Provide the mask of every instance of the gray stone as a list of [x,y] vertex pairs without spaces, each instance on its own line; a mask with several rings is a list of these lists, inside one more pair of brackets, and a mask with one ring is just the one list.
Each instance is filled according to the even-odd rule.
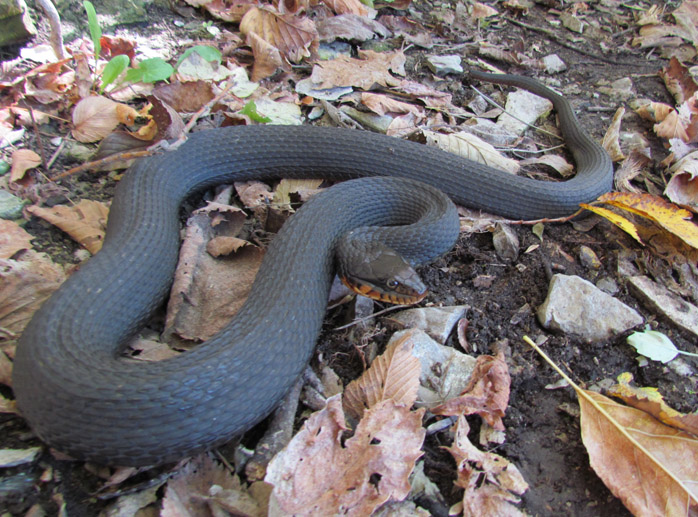
[[550,74],[554,73],[558,73],[567,70],[567,66],[561,58],[556,54],[550,54],[552,55],[545,56],[542,60],[545,71]]
[[520,135],[531,125],[533,125],[538,119],[551,112],[553,106],[551,102],[543,98],[523,90],[518,90],[508,94],[505,108],[506,112],[499,117],[497,124],[509,132]]
[[602,291],[588,281],[576,276],[557,274],[552,278],[546,300],[539,308],[537,314],[540,323],[548,329],[576,335],[588,342],[607,340],[616,334],[626,331],[643,323],[643,318],[638,312]]
[[514,230],[510,226],[497,223],[493,235],[493,243],[496,253],[500,258],[508,261],[512,261],[516,260],[519,254],[519,240]]
[[396,322],[404,328],[416,328],[424,331],[439,343],[444,344],[456,323],[465,315],[468,306],[449,306],[447,307],[429,307],[409,309],[405,310],[393,315],[389,318],[392,322]]
[[24,204],[23,200],[4,190],[0,190],[0,218],[9,220],[14,219],[22,218],[22,211]]
[[645,276],[634,276],[627,279],[630,288],[644,303],[648,308],[663,316],[680,328],[698,337],[698,307],[684,300],[673,294],[664,287]]
[[447,55],[445,56],[433,56],[427,57],[427,64],[431,71],[437,75],[444,75],[452,73],[456,73],[458,74],[463,73],[463,69],[461,65],[461,57],[457,55]]

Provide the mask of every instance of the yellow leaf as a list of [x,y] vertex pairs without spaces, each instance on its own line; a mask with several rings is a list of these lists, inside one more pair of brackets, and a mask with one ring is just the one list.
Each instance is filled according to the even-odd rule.
[[609,204],[652,220],[666,230],[678,237],[691,247],[698,248],[698,225],[691,221],[692,213],[661,198],[647,194],[642,194],[611,192],[600,197],[597,201]]
[[583,203],[579,203],[581,207],[591,211],[605,218],[622,229],[640,243],[644,245],[639,235],[635,226],[632,222],[625,218],[608,209]]

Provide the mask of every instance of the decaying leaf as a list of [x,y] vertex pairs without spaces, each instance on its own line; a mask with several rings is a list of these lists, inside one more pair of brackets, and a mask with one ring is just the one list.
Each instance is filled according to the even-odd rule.
[[417,106],[396,100],[386,95],[385,95],[366,92],[361,94],[361,102],[370,109],[370,110],[379,115],[384,115],[387,113],[412,113],[418,116],[423,116],[422,110]]
[[364,17],[368,16],[368,9],[358,0],[326,0],[323,2],[331,8],[336,14],[353,14]]
[[113,131],[119,123],[134,120],[138,113],[130,107],[100,96],[92,96],[81,100],[75,107],[72,115],[74,128],[71,133],[80,142],[87,143],[101,140]]
[[237,476],[227,471],[225,467],[213,461],[208,454],[202,454],[191,459],[168,483],[162,505],[161,517],[182,517],[224,514],[241,515],[256,517],[262,515],[258,505],[254,499],[241,484]]
[[87,249],[90,253],[95,254],[101,249],[105,232],[109,209],[105,203],[91,200],[82,200],[77,205],[69,206],[59,205],[49,208],[34,206],[28,207],[27,211],[53,224],[68,234],[77,242]]
[[580,207],[593,212],[605,218],[623,230],[634,238],[639,244],[644,244],[639,234],[636,226],[629,220],[613,211],[603,207],[588,204],[584,203],[580,203]]
[[287,210],[293,211],[291,195],[293,194],[297,195],[299,200],[304,202],[321,190],[320,186],[324,181],[320,179],[282,179],[277,186],[273,194],[273,203],[276,207]]
[[619,384],[612,386],[609,390],[609,394],[613,396],[621,399],[627,404],[643,411],[653,416],[665,424],[688,432],[698,436],[698,413],[683,414],[667,405],[664,401],[661,394],[657,388],[650,387],[638,388],[630,384],[633,380],[633,374],[626,372],[619,375],[617,380]]
[[451,134],[444,134],[438,133],[428,130],[422,130],[425,136],[428,144],[458,155],[476,162],[485,164],[508,172],[515,173],[519,170],[519,165],[517,161],[506,157],[500,153],[490,144],[470,133],[462,132]]
[[366,411],[353,436],[343,442],[343,434],[346,429],[340,394],[328,399],[326,408],[311,415],[290,443],[269,464],[265,481],[274,485],[273,498],[283,514],[365,516],[387,501],[404,499],[410,491],[409,476],[417,460],[422,454],[420,449],[425,435],[421,422],[424,410],[413,411],[389,399]]
[[563,156],[552,154],[546,154],[533,158],[529,158],[518,163],[521,165],[537,165],[541,164],[550,167],[560,174],[563,177],[568,177],[574,174],[574,168]]
[[41,157],[34,151],[27,149],[18,149],[13,152],[11,157],[12,165],[10,179],[11,182],[15,182],[22,179],[27,170],[34,168],[41,165]]
[[620,140],[619,142],[621,124],[625,111],[625,107],[621,107],[616,110],[611,124],[605,134],[603,140],[602,145],[609,154],[613,162],[618,162],[624,159],[625,157],[620,147]]
[[262,38],[253,31],[247,37],[247,42],[252,48],[255,59],[251,76],[252,81],[259,81],[274,74],[276,70],[284,66],[284,62],[280,52],[275,46]]
[[478,356],[475,368],[470,378],[468,385],[462,394],[431,410],[435,414],[439,415],[458,416],[463,415],[478,414],[493,428],[501,431],[505,429],[502,420],[508,405],[511,380],[504,356],[501,352],[496,356],[484,355]]
[[667,185],[664,194],[673,202],[682,205],[688,206],[695,210],[698,210],[698,151],[694,151],[683,157],[668,170],[673,174]]
[[331,60],[318,62],[313,68],[310,80],[321,89],[327,89],[342,86],[352,86],[368,91],[375,84],[383,86],[394,86],[400,84],[400,80],[391,75],[390,71],[398,75],[404,76],[405,55],[400,51],[389,53],[381,53],[368,50],[359,51],[359,59],[341,56]]
[[455,485],[464,489],[462,501],[458,506],[462,507],[463,517],[478,517],[521,516],[525,515],[514,504],[520,502],[520,496],[528,489],[528,485],[516,467],[503,457],[496,454],[479,450],[468,439],[469,427],[465,417],[461,415],[458,419],[455,438],[452,446],[446,448],[455,459],[458,471]]
[[409,408],[416,401],[419,384],[419,377],[421,369],[420,362],[412,353],[413,346],[412,333],[407,333],[398,340],[392,342],[381,356],[377,357],[360,378],[353,381],[346,386],[343,402],[345,411],[354,418],[360,419],[365,410],[372,408],[382,401],[390,399]]
[[[268,8],[253,8],[246,12],[240,23],[240,32],[246,36],[253,33],[277,49],[282,56],[293,62],[298,62],[304,57],[308,57],[316,50],[319,43],[317,31],[313,22],[309,19],[291,15],[281,15]],[[259,57],[255,53],[255,58]]]

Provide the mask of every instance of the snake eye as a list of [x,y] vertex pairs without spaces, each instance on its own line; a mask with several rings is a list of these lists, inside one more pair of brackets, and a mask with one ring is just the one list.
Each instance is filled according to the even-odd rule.
[[394,279],[391,279],[386,282],[387,287],[392,289],[396,288],[399,284],[399,282],[398,281]]

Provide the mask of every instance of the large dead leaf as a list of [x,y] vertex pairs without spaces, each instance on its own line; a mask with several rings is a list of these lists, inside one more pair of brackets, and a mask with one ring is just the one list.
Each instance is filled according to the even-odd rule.
[[34,237],[28,233],[20,226],[16,222],[0,219],[0,259],[10,259],[19,251],[27,249],[31,249],[31,241]]
[[414,332],[410,332],[390,344],[383,354],[375,359],[368,370],[358,379],[354,380],[346,387],[343,403],[345,411],[355,418],[360,419],[366,410],[376,406],[379,402],[390,399],[407,407],[411,407],[417,397],[421,367],[419,359],[412,354],[414,343],[412,339]]
[[75,107],[72,115],[74,128],[71,133],[78,141],[86,143],[101,140],[113,131],[119,123],[131,123],[139,115],[134,109],[126,105],[118,103],[101,96],[92,96],[81,100]]
[[401,81],[393,76],[390,71],[398,75],[404,76],[405,55],[400,51],[389,53],[379,53],[368,50],[359,52],[359,59],[341,56],[334,59],[317,63],[313,68],[311,79],[318,88],[327,89],[335,87],[350,86],[368,90],[375,84],[383,86],[397,86]]
[[[217,202],[212,203],[193,213],[188,222],[168,305],[166,322],[163,336],[167,339],[175,336],[188,341],[198,342],[208,339],[230,321],[247,297],[263,256],[263,250],[229,239],[235,238],[245,221],[244,213],[237,208]],[[237,250],[232,255],[221,257],[225,248]]]
[[49,208],[34,206],[28,207],[27,211],[53,224],[68,234],[77,242],[86,248],[90,253],[95,254],[101,249],[105,232],[109,209],[105,203],[91,200],[82,200],[77,205],[71,206],[59,205]]
[[694,151],[683,157],[670,168],[670,172],[673,174],[667,185],[664,193],[672,202],[689,207],[695,211],[698,211],[698,151]]
[[34,151],[27,149],[18,149],[13,152],[11,157],[12,165],[10,179],[11,182],[15,182],[22,179],[27,170],[37,167],[41,164],[41,157]]
[[[319,43],[317,31],[313,22],[309,19],[291,15],[282,15],[267,8],[253,8],[246,12],[240,23],[240,32],[247,36],[253,33],[279,51],[282,56],[293,62],[299,62],[304,57],[308,57],[316,50]],[[255,59],[260,57],[255,53]]]
[[364,17],[368,16],[368,9],[358,0],[324,0],[324,3],[332,9],[336,13],[340,15],[343,14],[353,14]]
[[340,395],[328,399],[326,408],[311,415],[301,430],[283,450],[269,464],[265,481],[274,485],[273,497],[283,515],[332,515],[365,516],[387,501],[404,499],[410,491],[409,477],[417,459],[423,454],[420,450],[425,434],[421,421],[424,409],[413,412],[389,399],[366,411],[353,436],[344,442],[343,435],[346,429]]
[[443,404],[431,410],[433,414],[454,416],[478,414],[492,427],[497,430],[505,430],[502,420],[508,405],[511,380],[503,354],[501,352],[496,356],[482,355],[477,358],[477,362],[467,387],[461,395],[447,401]]
[[525,341],[537,351],[576,391],[580,405],[581,415],[582,440],[589,454],[591,466],[613,494],[636,516],[670,515],[675,516],[693,516],[698,510],[698,437],[662,423],[643,411],[619,404],[601,394],[581,389],[536,345],[526,336]]
[[629,385],[633,379],[632,373],[627,372],[618,376],[619,384],[612,386],[609,390],[610,395],[620,398],[626,403],[651,415],[665,424],[688,432],[698,436],[698,413],[684,414],[677,411],[672,408],[665,403],[661,394],[657,388],[647,387],[641,388]]
[[438,133],[428,130],[422,130],[427,140],[427,145],[435,146],[454,154],[461,156],[470,160],[485,164],[512,173],[516,173],[519,169],[519,163],[515,160],[508,158],[500,153],[490,144],[470,133],[462,132],[451,134],[444,134]]
[[423,110],[415,105],[396,100],[386,95],[366,92],[361,94],[361,102],[375,113],[382,116],[388,113],[411,113],[419,117],[423,117]]
[[451,447],[446,448],[454,456],[457,466],[457,479],[454,484],[464,489],[462,501],[459,505],[464,517],[480,517],[521,516],[526,515],[513,505],[520,502],[520,496],[529,488],[516,466],[495,453],[480,451],[468,440],[468,433],[470,429],[464,416],[460,416],[457,423],[455,439]]

